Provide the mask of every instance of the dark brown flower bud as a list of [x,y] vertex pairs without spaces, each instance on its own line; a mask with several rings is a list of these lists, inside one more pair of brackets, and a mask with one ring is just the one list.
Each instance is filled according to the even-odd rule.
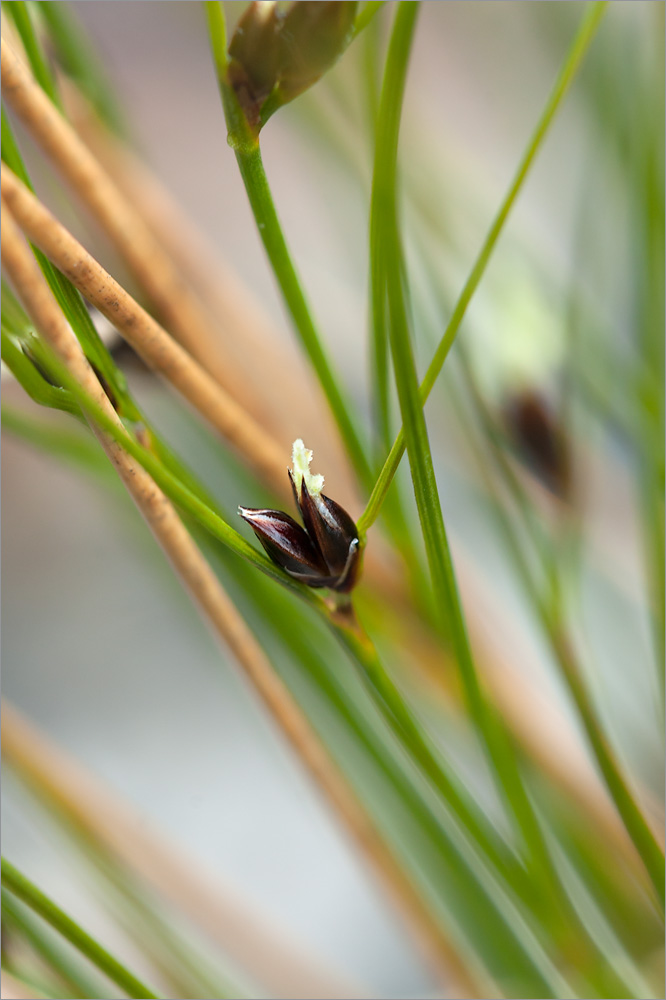
[[357,528],[349,514],[336,502],[322,494],[323,476],[313,476],[308,470],[312,455],[300,439],[293,443],[293,468],[289,473],[296,502],[303,518],[304,530],[288,515],[279,511],[239,508],[240,515],[250,524],[270,557],[288,573],[311,587],[328,588],[345,593],[350,591],[356,583],[360,571],[361,555]]

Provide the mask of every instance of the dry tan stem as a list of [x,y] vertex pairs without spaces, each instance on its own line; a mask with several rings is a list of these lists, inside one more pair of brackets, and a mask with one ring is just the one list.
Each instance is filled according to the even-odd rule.
[[288,495],[286,469],[290,442],[281,446],[238,404],[217,383],[101,266],[48,211],[6,165],[2,163],[2,197],[26,234],[72,282],[88,300],[102,312],[151,368],[162,376],[193,406],[195,410],[233,446],[241,458],[248,464],[279,493]]
[[[464,987],[465,995],[476,995],[469,973],[399,863],[272,666],[193,541],[169,501],[146,472],[113,441],[99,433],[100,440],[137,505],[191,597],[218,636],[230,647],[261,699],[379,879],[400,910],[419,947],[445,981],[453,971]],[[2,254],[4,267],[29,316],[80,384],[122,426],[57,305],[8,208],[4,210],[2,233]]]
[[1,59],[3,97],[101,226],[140,284],[144,288],[167,329],[211,374],[234,398],[253,399],[253,413],[262,413],[261,404],[247,381],[221,350],[220,331],[195,296],[180,272],[138,213],[124,197],[111,178],[35,81],[30,71],[3,40]]

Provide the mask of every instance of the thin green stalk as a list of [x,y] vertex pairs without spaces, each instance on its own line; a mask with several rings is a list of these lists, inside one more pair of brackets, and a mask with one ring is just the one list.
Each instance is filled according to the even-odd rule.
[[625,780],[613,749],[607,739],[599,722],[588,692],[581,675],[581,671],[570,640],[560,622],[553,618],[547,609],[543,609],[542,618],[549,635],[560,669],[579,714],[598,766],[624,825],[642,859],[663,909],[665,893],[665,861],[663,852]]
[[371,397],[373,406],[374,426],[378,452],[383,453],[390,446],[391,436],[389,374],[389,353],[387,339],[387,306],[385,288],[379,277],[380,262],[379,241],[381,237],[380,212],[371,209],[370,258],[370,299],[371,363],[370,367],[372,387]]
[[[663,903],[664,893],[664,856],[630,791],[622,773],[614,752],[597,719],[593,704],[583,681],[581,668],[557,606],[550,601],[548,593],[536,582],[522,550],[514,529],[498,497],[494,508],[507,547],[514,560],[524,592],[531,604],[546,638],[550,644],[557,664],[577,708],[598,765],[621,817],[646,867],[657,892]],[[478,465],[488,485],[487,458],[477,451]],[[491,455],[501,475],[505,467],[498,461],[497,448],[493,445]],[[550,575],[555,574],[557,553],[553,549],[550,553]]]
[[29,5],[22,0],[12,0],[12,2],[3,5],[3,9],[9,12],[23,44],[31,69],[36,80],[55,105],[62,111],[60,98],[52,75],[33,25]]
[[362,484],[372,483],[372,474],[364,450],[350,414],[350,409],[314,324],[311,313],[286,244],[273,201],[263,165],[259,143],[252,148],[235,147],[238,165],[261,237],[286,305],[323,390],[346,447],[348,455]]
[[[204,0],[210,42],[218,81],[225,80],[228,63],[227,52],[227,43],[226,20],[223,5],[219,0]],[[221,97],[225,100],[224,90]]]
[[94,964],[131,997],[157,1000],[158,995],[151,991],[124,966],[110,954],[9,862],[3,856],[2,861],[2,882],[5,887],[54,928]]
[[398,231],[397,200],[397,150],[402,98],[411,43],[418,7],[414,2],[402,2],[398,8],[388,51],[380,107],[373,184],[376,195],[372,206],[380,217],[381,280],[388,293],[390,345],[415,495],[436,599],[442,614],[446,616],[454,653],[469,706],[500,793],[540,876],[549,885],[549,895],[557,885],[557,879],[538,823],[524,788],[509,735],[481,690],[470,647],[439,499],[423,410],[419,397],[417,375],[411,344],[402,276],[402,259]]
[[119,135],[125,135],[127,131],[126,121],[104,72],[98,54],[74,13],[73,5],[66,3],[55,3],[50,0],[37,0],[37,6],[56,51],[58,59],[66,74],[72,78],[78,87],[91,103],[94,109],[106,126]]
[[[427,399],[452,344],[470,300],[479,282],[508,215],[549,126],[593,38],[606,6],[605,0],[588,9],[507,196],[493,224],[452,315],[451,320],[425,376],[418,393],[420,405]],[[561,641],[561,628],[551,625],[550,633],[560,666],[580,715],[597,762],[625,826],[642,858],[662,902],[664,898],[664,857],[625,781],[608,742],[604,738],[576,666],[571,649]],[[432,499],[427,509],[436,516],[425,529],[433,545],[439,547],[442,557],[436,569],[440,577],[439,584],[455,605],[459,604],[443,526],[436,514],[438,504],[434,476],[423,461],[424,449],[428,450],[427,435],[421,409],[414,398],[407,398],[403,390],[403,403],[409,415],[409,429],[403,413],[404,427],[395,442],[364,513],[359,520],[359,530],[366,530],[376,517],[402,455],[407,431],[413,432],[414,476],[418,478],[418,487],[422,497]],[[498,720],[484,719],[474,674],[470,672],[465,650],[469,648],[466,633],[458,624],[456,636],[460,667],[469,684],[469,695],[478,706],[480,724],[485,725],[494,746],[498,733],[492,733]],[[396,373],[402,376],[413,368],[413,360],[406,348],[408,334],[405,328],[396,330],[392,322],[392,336],[400,356],[395,362]],[[394,299],[396,315],[404,314],[401,283],[396,279],[389,283],[389,296]],[[537,835],[537,828],[530,818],[531,807],[519,811],[521,826]],[[512,788],[506,788],[517,806],[522,796],[518,782],[512,780]],[[501,766],[502,773],[507,777],[505,766],[510,761],[505,757]],[[546,860],[546,853],[541,851],[542,862]]]
[[55,940],[51,940],[26,909],[8,892],[2,891],[2,920],[26,940],[35,951],[71,992],[71,997],[87,1000],[94,998],[102,998],[106,989],[100,982],[94,982],[64,951]]
[[[129,393],[125,377],[115,364],[97,331],[81,296],[68,279],[58,271],[38,248],[31,245],[34,254],[47,281],[67,319],[75,332],[88,359],[105,380],[114,399],[115,404],[121,415],[139,423],[142,418]],[[34,191],[3,106],[1,119],[2,131],[2,159],[30,190]]]
[[[346,624],[338,623],[334,625],[336,635],[346,649],[358,671],[361,679],[403,745],[408,747],[426,775],[435,787],[440,787],[441,769],[429,746],[428,742],[412,719],[402,698],[385,671],[373,643],[355,619]],[[538,890],[531,882],[531,891],[526,894],[523,887],[514,878],[512,888],[530,908],[538,907]],[[540,975],[544,975],[547,967],[550,971],[545,973],[549,977],[555,970],[542,953],[539,963]],[[558,996],[573,996],[575,991],[563,980],[559,986]],[[505,921],[513,909],[513,903],[504,895],[502,909]],[[534,916],[530,916],[530,926],[534,927]],[[528,961],[534,962],[534,955],[530,955]],[[466,866],[462,856],[459,863]],[[551,980],[548,989],[554,988]],[[512,928],[510,919],[507,928]]]
[[[629,789],[613,750],[598,721],[594,707],[582,678],[582,671],[558,608],[535,580],[522,551],[511,522],[500,505],[496,510],[507,546],[514,559],[525,594],[533,607],[540,625],[551,646],[557,664],[578,711],[597,763],[619,813],[644,863],[663,906],[664,896],[664,856]],[[553,549],[550,553],[550,575],[555,574],[557,553]],[[479,455],[479,465],[488,482],[485,457]],[[504,469],[492,448],[492,456],[500,472]]]
[[361,483],[368,488],[374,478],[351,414],[351,409],[321,340],[288,248],[272,197],[262,160],[258,137],[248,124],[232,89],[226,82],[226,32],[221,4],[209,0],[206,4],[211,41],[228,132],[228,141],[234,151],[257,227],[285,304],[324,393],[351,461]]
[[502,481],[517,505],[524,526],[529,527],[544,575],[544,580],[537,580],[524,553],[515,529],[492,485],[488,473],[488,455],[479,453],[465,424],[464,428],[475,451],[479,468],[489,488],[495,493],[496,502],[493,507],[504,541],[513,560],[526,597],[534,609],[541,629],[553,652],[555,660],[579,712],[592,749],[619,813],[645,863],[654,885],[663,902],[664,882],[663,878],[664,862],[663,854],[630,791],[615,755],[596,718],[594,707],[582,679],[582,671],[564,624],[558,602],[553,600],[553,581],[557,579],[558,549],[549,543],[534,518],[521,485],[506,458],[497,437],[488,408],[479,390],[464,352],[460,356],[462,376],[490,445],[489,454]]
[[[439,374],[457,334],[470,301],[482,277],[508,217],[555,116],[593,39],[607,4],[607,0],[597,0],[586,12],[578,32],[571,45],[552,91],[528,144],[506,196],[493,222],[452,313],[450,320],[420,387],[421,403],[425,403]],[[376,519],[405,449],[404,431],[400,430],[377,480],[365,510],[358,521],[359,530],[366,531]]]
[[2,327],[2,359],[30,398],[40,405],[69,412],[75,415],[79,413],[79,407],[73,400],[70,394],[62,388],[49,384],[38,371],[32,361],[28,358],[14,338],[8,331],[3,320]]
[[385,0],[369,0],[363,6],[356,18],[353,29],[352,35],[352,39],[362,32],[385,4]]

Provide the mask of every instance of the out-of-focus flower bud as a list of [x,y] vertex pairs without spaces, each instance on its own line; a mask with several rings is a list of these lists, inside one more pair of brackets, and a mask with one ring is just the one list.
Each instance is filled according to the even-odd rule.
[[512,437],[523,457],[551,491],[564,498],[569,494],[571,471],[569,449],[561,428],[554,417],[545,397],[535,390],[530,390],[513,396],[505,407],[505,415],[507,424]]
[[242,15],[230,42],[228,78],[249,123],[257,131],[277,108],[293,99],[314,83],[330,68],[349,42],[357,7],[357,2],[318,0],[296,0],[283,14],[272,0],[255,0]]
[[289,472],[296,502],[303,518],[304,530],[288,515],[279,511],[239,508],[240,515],[250,524],[269,556],[289,574],[312,587],[328,588],[345,594],[352,589],[359,577],[361,557],[357,528],[351,517],[339,504],[322,494],[323,477],[311,474],[309,470],[312,454],[299,438],[293,445],[293,468]]

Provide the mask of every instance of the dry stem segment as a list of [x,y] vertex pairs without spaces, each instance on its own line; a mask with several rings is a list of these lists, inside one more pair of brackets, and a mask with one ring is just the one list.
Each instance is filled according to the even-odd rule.
[[[477,996],[473,981],[464,964],[332,759],[254,638],[168,500],[148,474],[105,434],[97,435],[131,495],[192,598],[217,635],[229,646],[265,705],[365,857],[406,920],[420,949],[447,983],[453,970],[464,990],[458,996]],[[121,427],[120,422],[53,297],[8,208],[4,211],[2,231],[2,263],[30,318],[79,383]]]
[[281,495],[289,495],[285,470],[287,447],[283,448],[232,399],[220,386],[119,284],[51,214],[6,165],[2,163],[2,196],[26,235],[79,290],[85,298],[99,309],[152,369],[166,379],[221,436],[232,445],[243,460]]
[[[144,288],[166,328],[209,372],[235,398],[251,398],[255,395],[246,378],[221,352],[221,332],[158,240],[103,167],[50,100],[12,49],[3,40],[1,62],[3,97],[41,148],[102,227],[140,285]],[[260,411],[260,403],[255,399],[254,412]]]

